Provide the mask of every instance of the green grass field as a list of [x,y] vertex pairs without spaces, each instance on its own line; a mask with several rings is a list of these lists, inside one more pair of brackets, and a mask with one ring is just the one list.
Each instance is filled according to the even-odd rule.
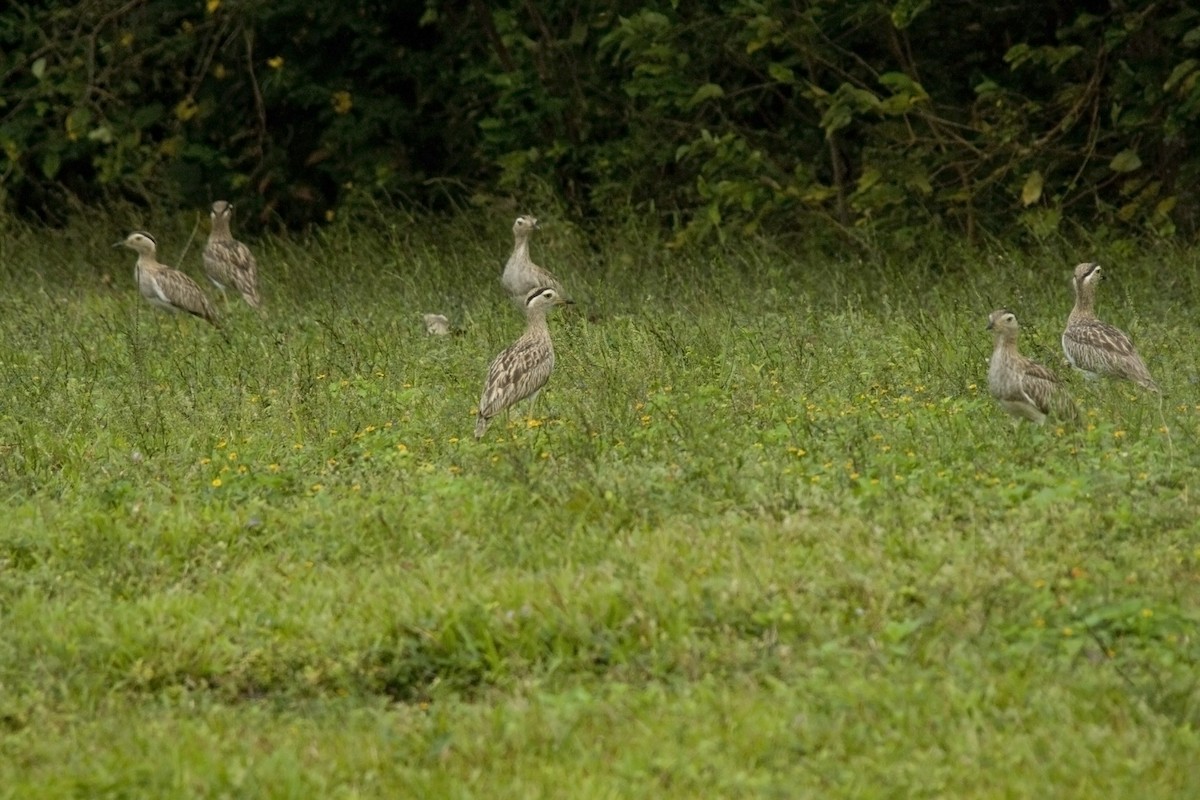
[[[497,280],[511,242],[504,216],[446,222],[387,217],[303,239],[255,241],[270,317],[261,320],[237,299],[227,311],[228,340],[200,321],[163,316],[137,296],[130,251],[111,249],[129,222],[95,220],[50,234],[0,225],[0,798],[373,797],[933,797],[1200,797],[1200,361],[1196,345],[1200,250],[1047,247],[1027,252],[929,243],[923,253],[868,258],[821,256],[765,238],[679,252],[633,226],[599,245],[565,222],[548,219],[532,250],[584,302],[551,318],[559,366],[535,409],[497,420],[481,444],[470,436],[486,365],[523,325]],[[1105,263],[1099,313],[1130,332],[1166,395],[1163,402],[1130,386],[1068,379],[1088,421],[1082,430],[1014,425],[986,395],[987,312],[1008,305],[1023,323],[1022,351],[1066,374],[1057,340],[1071,303],[1069,269],[1085,258]],[[199,278],[203,229],[180,262],[192,219],[159,220],[160,257]],[[418,314],[443,311],[467,330],[456,338],[426,337]]]

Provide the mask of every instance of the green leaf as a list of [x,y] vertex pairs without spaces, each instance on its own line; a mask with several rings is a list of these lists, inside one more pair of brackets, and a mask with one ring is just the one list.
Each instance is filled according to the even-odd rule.
[[49,151],[43,158],[41,162],[41,168],[44,175],[49,179],[54,179],[61,166],[61,154],[57,151]]
[[1136,151],[1130,149],[1126,149],[1116,155],[1109,164],[1111,170],[1121,173],[1131,172],[1141,167],[1142,162]]
[[900,0],[893,7],[890,15],[893,25],[900,30],[907,28],[915,19],[931,5],[931,0]]
[[1031,50],[1028,44],[1023,43],[1019,43],[1008,50],[1003,57],[1003,60],[1010,65],[1010,68],[1015,69],[1030,58]]
[[828,108],[822,116],[820,126],[825,130],[827,137],[831,134],[849,125],[853,118],[851,111],[844,103],[835,103]]
[[880,84],[889,88],[894,92],[911,94],[924,98],[928,96],[921,84],[902,72],[890,71],[882,74],[877,78]]
[[1164,91],[1171,91],[1185,78],[1193,72],[1200,63],[1195,59],[1187,59],[1175,67],[1166,81],[1163,86]]
[[36,59],[31,66],[31,71],[36,80],[40,81],[45,73],[46,63],[46,58],[42,57]]
[[724,97],[724,91],[719,85],[712,83],[706,83],[698,88],[686,104],[686,108],[691,108],[707,100]]
[[774,62],[768,65],[768,73],[771,78],[781,83],[791,84],[795,83],[795,78],[794,71],[785,65]]
[[1028,175],[1022,188],[1021,195],[1022,205],[1029,206],[1035,203],[1041,198],[1044,184],[1044,177],[1040,171],[1036,170]]
[[1044,239],[1057,231],[1062,218],[1062,213],[1060,209],[1039,207],[1021,213],[1019,217],[1020,222],[1038,239]]

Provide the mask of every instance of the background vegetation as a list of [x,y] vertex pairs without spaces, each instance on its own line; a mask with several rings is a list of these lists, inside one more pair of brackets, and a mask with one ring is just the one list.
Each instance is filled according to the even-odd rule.
[[499,192],[536,205],[552,199],[580,218],[647,215],[693,239],[762,228],[865,239],[882,233],[899,246],[910,245],[932,226],[976,238],[986,234],[1044,236],[1079,225],[1093,233],[1116,235],[1195,233],[1200,219],[1200,151],[1195,142],[1200,103],[1200,13],[1189,1],[991,2],[935,0],[821,0],[798,4],[779,0],[627,1],[427,0],[424,4],[359,1],[323,5],[295,0],[14,0],[0,15],[0,203],[27,216],[60,221],[75,207],[117,197],[144,203],[202,207],[217,196],[235,197],[264,224],[301,225],[372,199],[424,207],[461,206]]

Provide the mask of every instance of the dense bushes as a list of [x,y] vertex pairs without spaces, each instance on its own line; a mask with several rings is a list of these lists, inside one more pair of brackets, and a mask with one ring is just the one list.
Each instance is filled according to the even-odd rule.
[[975,236],[984,232],[1047,235],[1074,221],[1089,228],[1170,235],[1200,223],[1200,157],[1192,143],[1200,109],[1200,15],[1187,3],[1087,3],[828,0],[797,4],[773,0],[710,0],[694,3],[575,0],[426,1],[424,6],[367,0],[327,5],[287,0],[86,0],[11,4],[0,16],[0,188],[5,206],[54,221],[75,206],[118,198],[195,205],[225,194],[256,203],[262,220],[298,225],[379,198],[436,207],[501,193],[566,203],[578,215],[654,214],[692,238],[763,227],[882,232],[901,243],[932,224]]

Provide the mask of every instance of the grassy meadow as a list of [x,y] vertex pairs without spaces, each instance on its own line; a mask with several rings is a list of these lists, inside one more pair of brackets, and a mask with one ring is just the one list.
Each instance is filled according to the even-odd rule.
[[[496,420],[482,443],[470,435],[488,360],[521,332],[522,319],[497,282],[512,242],[505,214],[425,221],[396,214],[299,238],[254,240],[268,317],[231,298],[223,336],[199,320],[166,317],[138,297],[130,251],[110,246],[131,227],[150,227],[162,258],[198,278],[206,225],[190,218],[88,220],[53,233],[0,223],[0,798],[877,797],[1200,797],[1200,348],[1200,249],[1048,246],[1026,251],[931,242],[920,253],[824,256],[793,243],[751,238],[708,250],[673,249],[635,225],[592,239],[566,221],[544,218],[532,257],[558,275],[581,303],[551,317],[558,367],[536,406]],[[1058,340],[1072,301],[1068,274],[1078,260],[1104,263],[1099,315],[1129,331],[1165,394],[1162,401],[1129,385],[1068,380],[1087,422],[1080,430],[1013,424],[987,396],[988,311],[1007,305],[1022,323],[1021,351],[1066,374]],[[419,313],[441,311],[465,330],[459,337],[426,337]]]

